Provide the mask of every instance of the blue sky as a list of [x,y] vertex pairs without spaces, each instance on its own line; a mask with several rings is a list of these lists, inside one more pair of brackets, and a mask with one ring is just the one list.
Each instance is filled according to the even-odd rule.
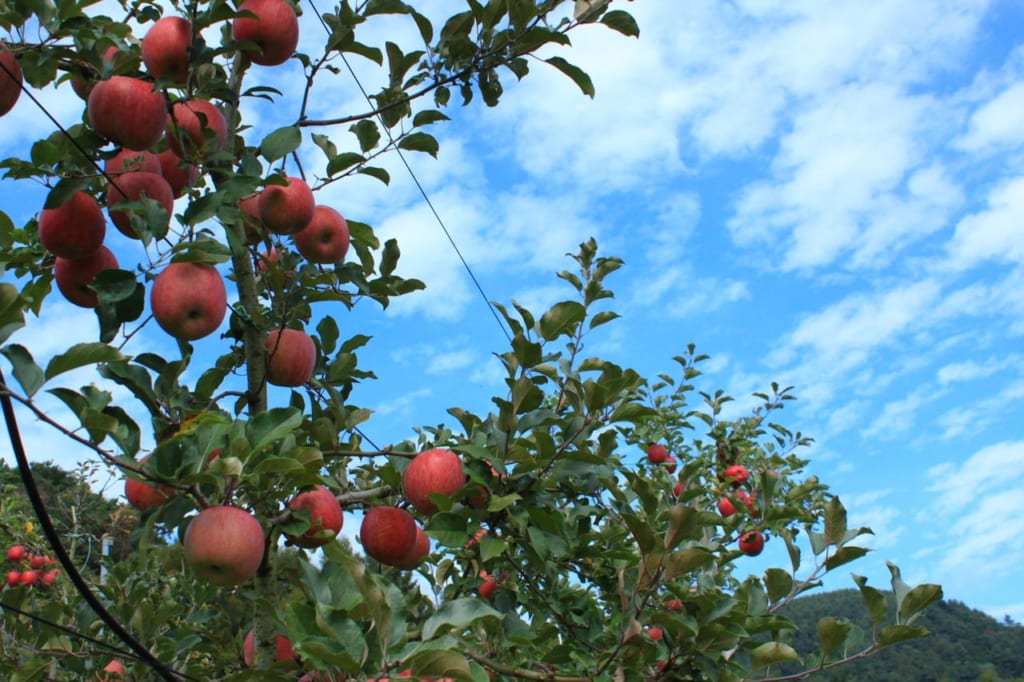
[[[1024,498],[1019,477],[1024,469],[1024,54],[1024,8],[1008,0],[743,1],[619,2],[641,24],[639,41],[594,27],[576,31],[567,58],[589,71],[598,91],[592,102],[556,71],[536,62],[525,82],[506,81],[502,106],[448,111],[455,119],[434,129],[442,144],[438,160],[415,154],[408,159],[492,301],[518,300],[538,310],[570,294],[553,273],[570,265],[564,255],[590,236],[627,265],[610,280],[622,318],[592,340],[588,351],[650,374],[674,370],[671,358],[691,342],[710,355],[702,388],[723,388],[738,398],[777,382],[794,386],[800,400],[786,408],[785,423],[815,437],[810,470],[832,485],[850,511],[850,522],[874,527],[873,552],[850,568],[885,586],[885,559],[898,562],[908,582],[940,582],[949,596],[997,615],[1024,619],[1019,567],[1024,560]],[[390,188],[365,178],[329,185],[317,197],[349,218],[373,224],[382,238],[397,237],[403,252],[400,274],[424,279],[428,291],[395,302],[386,314],[362,305],[354,312],[325,308],[345,333],[373,335],[360,360],[381,378],[358,389],[352,400],[377,412],[365,431],[380,445],[410,437],[413,426],[440,423],[451,405],[484,410],[502,386],[494,353],[505,339],[398,159],[389,157]],[[94,337],[93,315],[53,299],[46,317],[15,338],[43,360],[67,342],[69,328]],[[301,85],[296,65],[253,73],[286,93],[275,106],[249,106],[246,119],[265,133],[294,119]],[[51,129],[23,99],[0,129],[0,154],[7,156]],[[316,97],[314,116],[365,110],[352,77],[342,73]],[[17,222],[41,206],[42,192],[7,180],[0,185],[0,203]],[[82,457],[26,417],[26,434],[37,451],[69,464]],[[75,122],[83,107],[68,87],[42,95],[60,121]],[[410,21],[385,19],[366,28],[374,36],[416,37]],[[301,48],[312,52],[323,37],[311,16],[304,16]],[[371,91],[385,77],[358,57],[352,64]],[[172,355],[175,346],[154,327],[138,338]],[[430,3],[433,18],[458,10],[461,3]],[[769,543],[767,558],[782,562],[781,543]],[[319,152],[310,144],[307,168],[316,168]],[[196,347],[213,354],[219,343],[211,338]],[[352,137],[340,128],[330,132],[341,144]],[[853,586],[844,574],[829,587]]]

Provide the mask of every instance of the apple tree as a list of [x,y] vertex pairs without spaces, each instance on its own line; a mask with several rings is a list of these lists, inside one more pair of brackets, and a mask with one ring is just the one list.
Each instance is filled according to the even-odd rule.
[[[379,239],[370,225],[316,200],[326,186],[358,176],[390,181],[379,159],[398,150],[436,155],[439,145],[429,131],[456,101],[498,106],[504,80],[553,66],[589,95],[594,87],[586,73],[546,48],[569,45],[573,31],[610,29],[631,38],[639,32],[629,12],[595,0],[471,0],[452,16],[431,19],[431,4],[386,0],[344,1],[332,8],[280,0],[91,3],[73,0],[13,0],[0,7],[0,22],[9,34],[0,57],[0,112],[40,103],[34,94],[52,88],[82,98],[81,117],[1,163],[6,184],[35,182],[48,188],[45,200],[23,226],[0,213],[0,350],[9,365],[0,388],[7,413],[13,402],[126,478],[125,496],[142,517],[133,552],[96,577],[53,546],[72,582],[49,594],[18,583],[5,588],[3,613],[0,670],[9,679],[325,680],[417,677],[421,679],[680,680],[772,679],[779,664],[798,662],[806,675],[927,632],[917,621],[942,591],[932,584],[910,588],[890,566],[899,610],[888,623],[883,593],[855,576],[875,628],[866,634],[832,617],[818,622],[819,652],[802,662],[789,644],[785,604],[868,551],[854,542],[869,529],[847,527],[845,509],[824,483],[804,474],[806,437],[775,421],[791,390],[771,385],[744,417],[725,418],[723,391],[697,389],[702,356],[688,346],[667,373],[653,378],[586,353],[584,341],[616,318],[606,280],[623,264],[586,241],[562,273],[567,297],[544,312],[494,304],[510,330],[509,346],[499,355],[506,377],[488,415],[453,406],[450,423],[417,429],[417,438],[373,447],[359,429],[372,413],[360,405],[359,384],[374,377],[357,352],[373,340],[364,332],[346,335],[324,306],[381,305],[426,286],[401,276],[399,244]],[[41,365],[18,335],[27,315],[48,316],[55,295],[96,312],[95,340],[70,346]],[[329,95],[351,59],[380,67],[365,109],[314,119],[310,103]],[[288,101],[274,86],[274,69],[297,61],[306,80],[300,101]],[[289,113],[292,123],[261,135],[247,118],[259,99]],[[762,569],[755,561],[767,542],[786,547],[787,567]],[[320,34],[315,51],[299,52],[299,11]],[[63,403],[74,417],[64,422],[42,408],[44,393]],[[407,22],[412,45],[382,38],[395,21]],[[160,333],[178,341],[170,358],[145,343]],[[337,539],[345,519],[359,526],[359,548]],[[69,386],[68,371],[94,367],[95,382]]]

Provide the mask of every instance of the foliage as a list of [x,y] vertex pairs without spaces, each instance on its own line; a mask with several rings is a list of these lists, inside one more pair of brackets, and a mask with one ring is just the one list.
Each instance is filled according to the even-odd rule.
[[[104,605],[161,662],[189,679],[292,680],[297,672],[273,659],[276,634],[288,636],[302,669],[361,678],[392,674],[467,679],[755,679],[800,656],[784,639],[792,625],[779,611],[830,572],[867,553],[853,542],[870,529],[847,527],[845,508],[796,453],[811,441],[775,420],[792,390],[774,385],[732,416],[724,391],[697,389],[702,357],[692,345],[676,358],[676,371],[653,378],[585,353],[585,342],[615,318],[605,280],[623,264],[585,241],[564,273],[570,294],[545,312],[495,305],[511,331],[510,346],[499,354],[506,383],[487,415],[451,407],[451,424],[420,428],[416,441],[369,448],[358,427],[372,415],[357,403],[359,384],[374,378],[357,354],[372,339],[360,332],[343,339],[337,319],[321,314],[325,303],[382,305],[425,285],[399,276],[399,244],[378,239],[370,225],[349,219],[354,260],[324,265],[305,261],[288,238],[247,220],[241,201],[286,182],[286,166],[316,189],[358,175],[389,181],[376,159],[397,149],[437,154],[437,141],[425,129],[444,120],[452,92],[494,107],[502,95],[501,78],[523,78],[537,61],[554,67],[592,96],[590,77],[549,48],[569,45],[569,32],[592,23],[636,36],[633,18],[603,2],[579,0],[569,16],[559,0],[468,0],[467,9],[435,25],[412,5],[396,0],[345,2],[321,16],[325,31],[322,54],[296,54],[307,83],[293,123],[256,139],[239,105],[248,98],[276,98],[229,29],[231,19],[249,15],[220,0],[174,6],[196,30],[185,82],[158,77],[153,85],[170,100],[212,99],[225,117],[225,147],[208,128],[203,152],[190,158],[201,174],[173,217],[151,197],[118,206],[130,212],[136,262],[96,276],[98,340],[66,348],[41,366],[17,334],[27,314],[45,315],[54,280],[54,256],[43,247],[36,217],[19,227],[0,214],[0,263],[13,280],[0,284],[0,342],[14,379],[3,391],[47,424],[131,477],[165,487],[169,499],[144,513],[135,549],[93,585]],[[284,504],[299,490],[328,485],[351,518],[370,506],[403,503],[402,478],[411,456],[436,446],[459,452],[468,481],[451,495],[432,495],[438,511],[417,517],[434,543],[415,580],[367,565],[339,541],[311,554],[282,540],[308,530],[311,517]],[[31,88],[122,75],[142,78],[131,23],[96,13],[90,3],[36,1],[0,7],[0,22],[15,33],[10,43]],[[72,632],[36,627],[31,616],[5,610],[0,670],[12,679],[85,679],[116,655],[140,678],[146,670],[69,589],[48,599],[13,588],[5,596]],[[144,313],[152,279],[173,261],[216,266],[232,283],[229,324],[211,360],[182,334],[176,357],[124,352],[129,339],[160,333]],[[178,543],[198,509],[225,504],[252,511],[265,533],[266,554],[255,577],[231,589],[202,582],[188,569]],[[77,191],[100,197],[118,186],[100,164],[115,152],[84,115],[83,122],[32,145],[26,156],[0,162],[9,181],[32,178],[52,188],[46,206],[55,207]],[[888,618],[880,591],[858,581],[878,634],[868,651],[926,634],[916,621],[942,593],[936,585],[909,588],[892,569],[901,607]],[[306,330],[316,343],[311,379],[272,405],[267,389],[267,334],[285,328]],[[371,111],[312,121],[307,104],[329,89],[351,56],[379,64],[382,85],[369,97]],[[751,533],[785,548],[791,566],[743,576],[750,560],[736,540]],[[808,674],[843,650],[851,632],[836,620],[818,626],[819,650],[802,660]],[[411,23],[422,45],[365,44],[384,15]],[[120,7],[145,30],[164,10],[142,1]],[[65,403],[78,422],[62,424],[39,406],[42,391]],[[97,384],[65,386],[69,370],[95,367]],[[240,643],[251,628],[255,634],[255,670],[243,667]],[[308,140],[323,154],[315,177],[300,149]],[[665,446],[673,459],[655,464],[642,456],[652,442]],[[739,510],[725,518],[716,510],[724,497]],[[103,58],[112,45],[122,56]]]

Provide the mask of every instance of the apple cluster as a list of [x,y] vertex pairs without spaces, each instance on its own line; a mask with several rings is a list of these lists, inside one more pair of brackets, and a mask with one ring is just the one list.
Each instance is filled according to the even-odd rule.
[[49,587],[55,585],[60,569],[51,568],[57,563],[52,557],[42,554],[29,553],[23,545],[13,545],[6,552],[7,561],[21,568],[9,569],[5,578],[5,585],[9,588],[20,586],[34,586]]

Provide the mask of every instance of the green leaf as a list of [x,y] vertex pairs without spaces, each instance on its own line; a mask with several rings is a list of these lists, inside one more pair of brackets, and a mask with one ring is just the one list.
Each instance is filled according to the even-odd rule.
[[116,349],[104,343],[93,342],[76,344],[63,353],[52,358],[46,367],[46,379],[48,380],[64,372],[85,366],[100,363],[124,362],[129,359]]
[[605,311],[597,314],[592,317],[589,324],[589,328],[592,329],[618,318],[622,316],[612,311]]
[[586,311],[583,305],[574,301],[563,301],[556,304],[543,314],[539,323],[540,333],[545,340],[550,341],[564,334],[571,333],[585,317]]
[[825,503],[824,514],[824,530],[826,543],[830,545],[837,545],[841,543],[847,532],[847,513],[838,496],[834,496]]
[[31,397],[44,384],[44,374],[42,369],[36,364],[30,352],[22,346],[17,344],[11,344],[1,349],[0,352],[11,362],[14,376],[22,387],[27,397]]
[[360,174],[368,175],[377,179],[387,185],[390,183],[390,175],[384,168],[369,166],[360,168],[357,172]]
[[905,641],[928,636],[930,634],[928,630],[921,626],[916,626],[901,624],[887,626],[881,629],[878,633],[876,640],[878,647],[881,648]]
[[921,612],[931,604],[943,598],[943,592],[941,586],[936,584],[923,584],[915,587],[908,592],[905,596],[902,603],[899,607],[899,614],[905,621],[910,619],[917,614]]
[[231,258],[230,248],[225,244],[217,240],[205,236],[201,236],[194,240],[183,243],[175,247],[172,262],[188,262],[201,264],[214,265],[228,262]]
[[363,120],[354,124],[349,128],[356,136],[362,152],[367,152],[374,148],[379,142],[381,136],[378,126],[374,121],[368,120]]
[[283,438],[301,425],[303,417],[301,410],[290,407],[273,408],[256,416],[247,424],[246,433],[252,451],[256,452]]
[[770,602],[774,603],[786,597],[791,591],[793,587],[793,579],[790,573],[784,570],[777,568],[770,568],[765,571],[764,582]]
[[751,664],[751,670],[757,670],[761,668],[786,662],[794,662],[800,660],[796,651],[789,645],[779,642],[767,642],[757,647],[750,652]]
[[442,112],[437,110],[428,109],[420,111],[413,117],[413,126],[418,127],[432,124],[440,121],[451,120],[448,116]]
[[367,160],[363,155],[353,152],[345,152],[334,156],[330,159],[327,165],[327,173],[329,177],[359,164],[363,163]]
[[4,342],[15,331],[24,326],[24,315],[22,310],[20,297],[17,288],[6,282],[0,282],[0,343]]
[[421,132],[414,132],[402,138],[397,145],[399,149],[406,150],[423,152],[427,153],[436,158],[439,150],[439,145],[436,139],[431,135]]
[[589,76],[583,70],[560,57],[549,57],[545,61],[559,70],[575,82],[584,94],[592,98],[595,94],[594,86]]
[[629,37],[639,37],[639,27],[635,19],[627,12],[620,10],[613,10],[608,12],[601,18],[600,22],[612,29]]
[[421,679],[454,678],[462,680],[470,679],[469,665],[465,656],[455,651],[423,648],[404,658],[401,666],[411,668],[412,674]]
[[873,625],[876,626],[882,623],[886,617],[887,608],[884,594],[880,591],[867,585],[867,580],[864,576],[853,575],[853,578],[860,591],[863,602],[867,608]]
[[260,153],[271,163],[295,151],[302,144],[302,131],[296,126],[287,126],[276,130],[263,139],[260,146]]
[[388,240],[385,244],[383,252],[381,256],[380,265],[380,274],[385,277],[391,275],[394,271],[400,257],[400,250],[396,239],[393,238]]
[[836,649],[844,643],[851,628],[851,623],[840,623],[835,617],[827,616],[820,619],[816,626],[817,635],[820,643],[823,657],[826,657],[833,653]]
[[440,607],[424,624],[422,634],[424,640],[432,639],[446,630],[450,629],[459,634],[478,621],[486,619],[492,619],[496,622],[500,621],[502,614],[481,600],[476,598],[465,597],[445,602]]
[[867,554],[870,550],[867,548],[856,546],[842,546],[835,553],[827,558],[825,562],[826,569],[830,571],[838,567],[855,560]]
[[886,564],[891,574],[891,586],[895,599],[897,611],[902,613],[902,606],[905,596],[910,592],[910,587],[906,582],[902,580],[900,569],[897,565],[887,560]]
[[79,178],[65,178],[59,181],[50,192],[47,197],[44,204],[44,209],[52,209],[60,206],[78,192],[87,190],[91,181],[90,177],[81,177]]

